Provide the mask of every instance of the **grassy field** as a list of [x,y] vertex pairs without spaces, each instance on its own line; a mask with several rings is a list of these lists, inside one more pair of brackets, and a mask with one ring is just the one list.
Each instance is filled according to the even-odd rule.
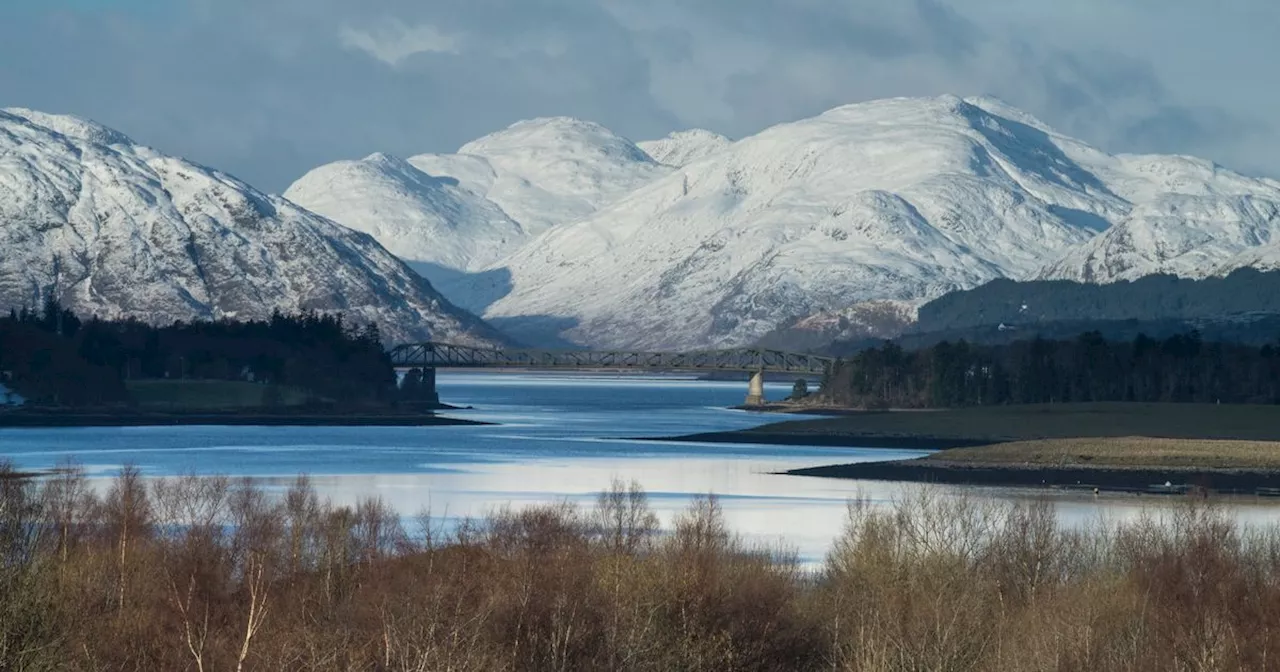
[[1023,441],[1048,439],[1144,436],[1158,438],[1209,439],[1251,441],[1280,441],[1280,406],[1241,405],[1106,403],[984,407],[930,411],[894,411],[857,413],[828,419],[774,423],[741,433],[747,436],[754,433],[803,437],[838,436],[863,437],[907,437],[1004,441]]
[[1260,469],[1280,469],[1280,442],[1255,441],[1150,438],[1146,437],[1104,437],[1098,438],[1055,439],[1005,443],[973,448],[960,448],[942,451],[924,459],[929,461],[968,465],[1006,465],[1056,467],[1129,468]]
[[[126,383],[130,393],[139,406],[145,409],[164,410],[214,410],[252,408],[272,405],[272,400],[267,397],[270,386],[248,382],[208,380],[133,380]],[[279,387],[275,405],[284,406],[296,406],[306,402],[306,394],[297,388]]]

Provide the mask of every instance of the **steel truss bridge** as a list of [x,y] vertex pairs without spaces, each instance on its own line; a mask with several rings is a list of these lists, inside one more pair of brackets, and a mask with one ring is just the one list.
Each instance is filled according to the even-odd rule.
[[394,348],[389,353],[396,368],[438,369],[443,368],[505,368],[607,370],[626,369],[697,371],[744,371],[758,374],[766,372],[823,375],[835,361],[830,358],[765,349],[736,349],[687,352],[579,351],[527,349],[490,349],[443,343],[428,342],[401,345]]

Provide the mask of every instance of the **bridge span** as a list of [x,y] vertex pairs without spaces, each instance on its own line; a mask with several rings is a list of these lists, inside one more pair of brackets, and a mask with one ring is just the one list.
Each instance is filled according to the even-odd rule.
[[765,404],[763,373],[793,373],[821,376],[833,365],[834,359],[804,354],[753,348],[686,352],[590,351],[527,349],[490,349],[445,343],[425,342],[395,346],[389,353],[393,364],[399,369],[419,370],[424,394],[435,395],[435,370],[445,368],[479,368],[553,370],[562,369],[585,370],[716,371],[741,371],[752,373],[748,388],[747,405],[761,405]]

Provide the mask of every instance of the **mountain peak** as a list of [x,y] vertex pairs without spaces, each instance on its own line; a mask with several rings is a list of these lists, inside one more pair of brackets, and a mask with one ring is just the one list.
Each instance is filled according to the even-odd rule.
[[[720,347],[750,343],[790,316],[837,311],[861,302],[886,300],[916,302],[1001,277],[1026,278],[1144,210],[1143,220],[1168,228],[1173,220],[1189,227],[1179,237],[1139,227],[1140,246],[1161,250],[1161,240],[1177,241],[1187,255],[1199,251],[1224,260],[1248,240],[1271,240],[1272,199],[1266,184],[1171,161],[1114,156],[1055,132],[1036,118],[994,98],[941,96],[882,100],[841,106],[813,118],[776,125],[688,165],[586,218],[546,234],[500,264],[511,274],[512,292],[493,303],[484,314],[502,321],[518,337],[534,338],[549,315],[570,326],[556,336],[594,347],[681,348]],[[1228,247],[1195,241],[1211,218],[1232,224],[1217,227],[1233,241]]]
[[[451,282],[445,293],[503,323],[511,334],[530,343],[548,338],[547,325],[561,325],[550,340],[596,347],[683,349],[748,344],[797,315],[843,316],[850,305],[896,300],[910,305],[1002,277],[1079,276],[1100,282],[1159,270],[1207,273],[1232,264],[1260,265],[1280,258],[1272,242],[1280,239],[1280,182],[1248,178],[1201,160],[1182,157],[1112,155],[1055,131],[1038,119],[997,98],[948,96],[899,98],[841,106],[811,118],[780,124],[736,141],[698,128],[637,145],[594,123],[562,117],[527,120],[468,144],[461,155],[423,155],[408,161],[424,172],[456,178],[458,189],[481,198],[518,223],[523,235],[487,266],[462,266],[476,276]],[[384,228],[390,209],[383,200],[368,207]],[[470,231],[470,223],[440,232],[443,241]],[[338,221],[359,222],[351,212]]]
[[128,136],[94,121],[76,116],[51,114],[25,108],[4,108],[0,113],[21,119],[32,125],[41,127],[75,140],[101,145],[131,145],[135,144]]
[[[581,219],[605,204],[669,171],[629,141],[597,124],[567,117],[551,117],[522,121],[463,146],[459,154],[423,154],[405,160],[386,154],[374,154],[358,162],[341,161],[314,169],[288,189],[285,196],[350,228],[369,233],[438,284],[458,276],[458,271],[476,271],[519,248],[534,236],[552,227]],[[454,297],[467,308],[479,306],[465,295]]]
[[23,110],[0,113],[0,156],[18,156],[19,160],[0,163],[0,308],[35,305],[52,296],[80,314],[112,318],[133,317],[159,323],[197,319],[265,319],[274,311],[342,311],[355,323],[375,323],[391,339],[457,338],[477,343],[497,343],[503,338],[474,316],[456,308],[371,237],[340,226],[283,198],[268,196],[222,173],[136,145],[114,130],[84,120]]
[[1015,122],[1049,134],[1056,134],[1049,126],[1032,115],[997,98],[986,96],[965,97],[949,94],[932,97],[902,97],[874,100],[838,106],[819,115],[816,119],[828,119],[848,123],[864,123],[873,122],[898,125],[914,125],[934,127],[989,127],[1002,123]]
[[551,152],[563,157],[594,157],[616,163],[653,163],[652,159],[632,142],[599,124],[570,117],[543,117],[516,122],[505,129],[485,136],[463,146],[458,153],[482,156],[491,159],[526,160],[534,156]]
[[733,142],[727,137],[705,129],[691,129],[674,132],[662,139],[638,143],[638,146],[659,163],[675,167],[683,167],[723,150]]
[[[461,186],[460,180],[447,174],[448,166],[439,170],[444,175],[433,175],[411,162],[389,154],[376,153],[358,161],[339,161],[313,169],[288,188],[285,197],[348,227],[371,235],[395,254],[417,269],[447,268],[456,270],[467,270],[493,262],[525,239],[526,233],[499,208],[479,193]],[[428,279],[435,280],[441,276],[428,274]]]
[[517,121],[509,125],[506,130],[527,129],[544,127],[583,132],[611,132],[602,125],[595,122],[574,117],[561,115],[557,116],[538,117]]

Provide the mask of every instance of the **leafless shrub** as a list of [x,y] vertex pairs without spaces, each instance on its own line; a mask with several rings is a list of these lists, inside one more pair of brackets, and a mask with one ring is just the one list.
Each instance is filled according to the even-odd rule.
[[1161,515],[1124,523],[1093,522],[1080,529],[1061,529],[1050,502],[1002,503],[959,497],[953,490],[922,489],[884,505],[857,498],[821,571],[802,571],[791,553],[747,546],[729,530],[717,499],[699,498],[660,536],[640,487],[615,481],[585,513],[569,503],[502,509],[410,543],[395,512],[376,498],[343,508],[321,501],[305,477],[276,498],[252,482],[193,476],[147,481],[135,468],[122,470],[99,502],[75,467],[33,481],[0,464],[0,669],[377,670],[954,670],[1265,670],[1275,668],[1280,638],[1280,531],[1242,528],[1212,502],[1190,501]]
[[649,507],[647,495],[639,483],[633,480],[629,484],[614,478],[609,489],[599,493],[595,507],[591,514],[590,522],[593,538],[607,551],[616,553],[633,554],[647,549],[656,535],[659,527],[657,517]]

